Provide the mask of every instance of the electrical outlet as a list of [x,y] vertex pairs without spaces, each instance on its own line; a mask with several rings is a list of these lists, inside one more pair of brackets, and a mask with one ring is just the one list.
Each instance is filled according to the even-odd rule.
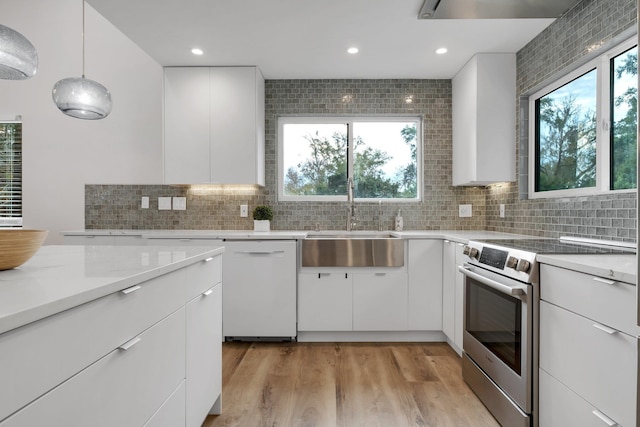
[[149,208],[149,204],[150,198],[147,196],[143,196],[141,200],[141,208],[143,209],[147,209]]
[[243,217],[248,217],[248,205],[244,204],[242,205],[240,205],[240,216]]
[[171,210],[172,204],[171,206],[171,201],[172,201],[171,197],[158,197],[158,210]]
[[472,204],[460,204],[459,207],[459,217],[472,217]]
[[173,197],[172,203],[173,207],[173,210],[186,210],[186,197]]
[[505,218],[505,204],[500,204],[499,207],[499,214],[500,218]]

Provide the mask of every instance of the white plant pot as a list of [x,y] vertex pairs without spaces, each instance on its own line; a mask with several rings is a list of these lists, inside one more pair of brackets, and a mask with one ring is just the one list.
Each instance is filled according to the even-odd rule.
[[254,231],[259,232],[269,232],[270,230],[270,221],[268,220],[254,220]]

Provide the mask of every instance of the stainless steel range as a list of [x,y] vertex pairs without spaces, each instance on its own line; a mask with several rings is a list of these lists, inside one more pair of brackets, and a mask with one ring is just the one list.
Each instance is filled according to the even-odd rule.
[[559,239],[533,239],[470,241],[463,249],[468,261],[458,269],[465,275],[464,292],[464,320],[462,369],[465,380],[503,427],[537,426],[538,333],[539,291],[537,254],[562,253],[600,253],[621,252],[626,249],[585,239],[563,238]]

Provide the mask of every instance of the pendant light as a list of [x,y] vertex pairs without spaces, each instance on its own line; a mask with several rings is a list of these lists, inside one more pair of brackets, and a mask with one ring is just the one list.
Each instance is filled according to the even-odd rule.
[[75,118],[90,120],[102,119],[106,117],[110,114],[112,106],[111,94],[104,86],[97,82],[86,78],[84,74],[85,64],[85,1],[82,0],[82,77],[73,77],[62,79],[55,84],[52,93],[53,99],[57,107],[65,114]]
[[22,34],[4,25],[0,25],[0,79],[15,80],[23,80],[32,77],[36,74],[38,63],[38,57],[35,47]]

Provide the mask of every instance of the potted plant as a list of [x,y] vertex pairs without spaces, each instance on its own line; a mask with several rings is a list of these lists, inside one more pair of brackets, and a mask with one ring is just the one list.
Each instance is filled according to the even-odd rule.
[[270,222],[273,218],[273,213],[272,209],[268,206],[264,205],[259,205],[254,208],[253,212],[254,226],[254,231],[261,232],[270,231]]

